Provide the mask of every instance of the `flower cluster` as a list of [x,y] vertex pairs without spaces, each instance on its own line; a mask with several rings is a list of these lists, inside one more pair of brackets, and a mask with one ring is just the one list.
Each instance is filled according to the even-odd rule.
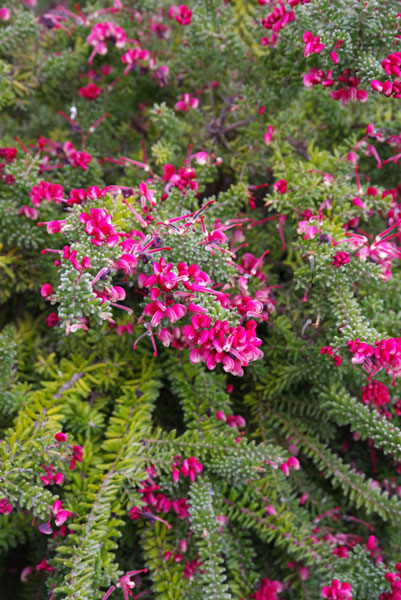
[[79,90],[79,94],[83,97],[89,100],[94,100],[98,98],[102,92],[102,89],[92,82],[90,82],[87,86],[81,87]]
[[371,405],[377,408],[381,407],[382,405],[389,404],[390,400],[389,393],[388,389],[386,385],[376,380],[372,380],[367,386],[362,387],[362,399],[363,403]]
[[95,24],[87,38],[87,43],[94,47],[88,61],[91,65],[96,54],[104,55],[107,54],[108,49],[107,42],[110,42],[114,44],[116,48],[123,48],[125,45],[127,37],[125,31],[114,23],[109,21]]
[[265,29],[273,31],[270,39],[265,36],[261,38],[261,44],[264,46],[268,45],[274,47],[278,40],[278,36],[279,32],[295,19],[295,15],[294,11],[287,11],[284,2],[280,1],[279,5],[275,7],[271,13],[261,21],[261,23]]
[[334,600],[352,600],[352,593],[351,586],[348,582],[341,583],[338,579],[333,579],[330,586],[326,586],[322,588],[322,597],[327,599]]
[[282,582],[275,580],[269,580],[268,578],[264,578],[262,581],[260,586],[256,593],[250,595],[251,600],[278,600],[278,594],[284,590],[284,585]]
[[110,248],[116,245],[119,239],[118,233],[117,232],[112,225],[113,216],[107,213],[105,209],[91,208],[90,210],[90,214],[84,212],[80,214],[80,219],[81,223],[85,224],[85,231],[91,238],[91,243],[97,246],[101,247],[104,241]]
[[49,182],[41,181],[37,186],[33,186],[30,193],[30,197],[34,206],[38,206],[45,200],[48,202],[52,201],[56,203],[60,203],[63,200],[64,194],[62,186],[58,184],[53,184]]
[[54,473],[53,471],[55,467],[51,464],[49,466],[43,465],[42,466],[46,474],[41,476],[41,480],[45,486],[55,484],[60,486],[63,482],[63,474],[60,472],[56,472]]
[[395,385],[395,378],[401,376],[401,338],[393,338],[385,339],[376,342],[374,347],[366,343],[362,342],[358,337],[355,341],[351,340],[347,342],[350,351],[353,355],[352,362],[355,364],[361,364],[368,374],[370,379],[383,368],[393,379],[393,385]]
[[185,5],[175,6],[177,5],[171,5],[168,11],[168,16],[171,20],[173,18],[181,25],[185,26],[191,24],[192,15],[192,11]]
[[212,319],[205,315],[194,315],[191,320],[191,325],[183,326],[183,333],[191,348],[190,359],[192,363],[204,362],[208,368],[212,370],[220,363],[225,371],[236,375],[243,375],[243,367],[255,360],[262,358],[263,353],[259,348],[262,342],[256,335],[256,322],[252,320],[247,321],[245,326],[230,327],[228,322],[217,320],[212,324]]
[[0,499],[0,514],[10,514],[12,511],[12,507],[9,503],[7,498],[4,498]]
[[305,45],[304,52],[304,56],[307,57],[313,53],[318,54],[324,49],[324,45],[320,41],[320,36],[313,36],[312,32],[306,31],[303,36],[303,41]]
[[174,459],[172,476],[174,483],[178,482],[181,473],[184,477],[189,477],[190,481],[194,482],[196,478],[196,475],[202,473],[203,469],[203,465],[194,457],[190,457],[181,461],[181,456],[178,455],[174,457]]

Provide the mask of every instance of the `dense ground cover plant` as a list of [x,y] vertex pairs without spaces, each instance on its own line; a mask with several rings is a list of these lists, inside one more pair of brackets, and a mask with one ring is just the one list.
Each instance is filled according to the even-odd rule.
[[307,599],[398,600],[401,596],[401,401],[400,198],[401,120],[398,104],[401,93],[400,6],[395,0],[203,0],[181,5],[150,0],[60,2],[4,0],[0,8],[0,535],[2,591],[4,598],[87,600],[112,598],[280,600]]

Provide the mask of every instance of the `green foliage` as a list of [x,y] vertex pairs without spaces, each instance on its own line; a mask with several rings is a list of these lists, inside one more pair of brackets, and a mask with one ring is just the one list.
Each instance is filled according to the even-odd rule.
[[[253,0],[188,1],[192,22],[182,25],[170,2],[91,1],[56,3],[39,0],[35,8],[5,0],[0,23],[0,566],[6,600],[98,600],[118,598],[249,600],[266,600],[262,585],[273,584],[267,599],[317,600],[334,577],[351,584],[354,600],[376,600],[392,587],[383,577],[400,559],[401,440],[398,355],[378,372],[377,342],[397,338],[401,315],[399,164],[401,119],[396,98],[372,90],[371,80],[400,84],[396,69],[386,74],[382,60],[398,51],[399,3],[394,0],[257,3]],[[232,327],[223,342],[211,327],[200,346],[210,342],[209,361],[196,352],[188,327],[196,313]],[[87,223],[91,209],[104,210],[117,233],[115,240],[92,238]],[[172,264],[169,273],[181,281],[175,293],[149,282],[155,260]],[[233,330],[256,320],[259,346],[235,349]],[[91,44],[88,37],[96,25],[112,23],[127,35],[121,44],[115,32]],[[179,276],[178,264],[199,265],[204,285],[195,290],[190,275]],[[349,341],[357,339],[373,347],[369,360],[352,358]],[[274,10],[295,14],[271,29],[262,23]],[[320,52],[305,52],[304,33],[309,31],[325,45]],[[173,301],[184,305],[186,321],[166,315]],[[149,54],[129,65],[125,53],[138,45]],[[82,88],[98,85],[99,97],[86,98]],[[242,378],[235,377],[230,361],[241,360]],[[148,298],[153,286],[152,302],[164,314],[155,319]],[[199,102],[178,111],[187,94]],[[48,187],[40,198],[39,187],[60,186],[55,197]],[[57,520],[58,501],[69,515]],[[339,252],[346,252],[350,261],[335,263]],[[4,149],[15,146],[18,156],[10,159]],[[45,283],[53,287],[48,296],[41,289]]]

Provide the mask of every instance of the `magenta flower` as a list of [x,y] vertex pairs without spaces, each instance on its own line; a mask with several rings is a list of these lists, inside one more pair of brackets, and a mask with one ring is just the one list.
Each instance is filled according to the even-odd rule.
[[170,19],[173,18],[180,24],[185,26],[190,25],[192,16],[192,12],[186,5],[182,5],[178,6],[172,5],[168,11],[168,16]]
[[386,385],[376,380],[372,380],[366,387],[362,387],[362,399],[363,403],[372,405],[377,408],[381,406],[390,402],[389,392]]
[[282,179],[281,179],[274,183],[273,187],[274,191],[276,191],[281,194],[282,194],[286,193],[287,189],[287,184],[286,180]]
[[297,233],[300,234],[304,234],[304,238],[305,240],[312,239],[316,236],[318,232],[318,228],[309,221],[303,220],[298,222]]
[[51,285],[47,283],[41,287],[41,295],[42,297],[47,298],[53,294],[53,289]]
[[62,525],[68,518],[71,514],[68,510],[64,510],[62,507],[62,503],[59,499],[53,503],[52,508],[52,512],[55,518],[55,524],[58,526]]
[[8,21],[10,18],[10,11],[8,8],[4,7],[3,7],[1,8],[0,9],[0,20],[4,21]]
[[58,184],[54,184],[47,182],[41,181],[38,186],[33,186],[31,190],[30,195],[32,202],[36,207],[41,204],[44,199],[48,202],[52,201],[58,204],[63,200],[64,194],[62,186]]
[[36,572],[45,571],[50,572],[54,572],[55,570],[54,568],[49,565],[48,564],[46,560],[42,560],[37,566],[36,564]]
[[198,557],[191,561],[187,563],[186,564],[184,570],[184,577],[190,580],[192,579],[194,574],[198,571],[199,571],[201,566],[205,563],[200,561],[199,560],[199,555]]
[[45,466],[47,465],[41,465],[45,472],[45,473],[46,474],[41,476],[41,481],[42,481],[44,485],[53,485],[51,484],[61,485],[63,481],[63,477],[62,473],[58,472],[54,473],[53,471],[54,469],[53,465],[49,465],[49,467]]
[[102,91],[102,89],[95,84],[91,82],[85,87],[81,87],[79,90],[79,94],[83,97],[89,100],[94,100],[98,98]]
[[319,54],[324,48],[324,44],[320,43],[320,37],[318,36],[314,37],[311,32],[308,31],[303,34],[303,41],[305,44],[304,52],[304,56],[307,57],[313,53]]
[[330,93],[330,95],[333,99],[337,101],[341,100],[344,105],[349,101],[358,101],[363,103],[368,100],[368,92],[364,90],[359,89],[360,79],[354,76],[349,76],[345,70],[344,75],[337,76],[337,80],[343,84],[344,84],[344,87],[338,88]]
[[194,170],[190,168],[188,169],[185,167],[180,168],[176,171],[175,167],[171,164],[168,164],[163,167],[164,172],[161,180],[168,182],[165,188],[167,195],[172,187],[176,187],[185,195],[187,187],[195,191],[198,189],[198,185],[196,181],[194,181],[196,175]]
[[274,127],[271,125],[269,125],[267,131],[264,136],[264,140],[266,145],[268,145],[271,143],[273,136],[274,131]]
[[127,76],[130,70],[134,70],[138,61],[144,62],[148,60],[150,56],[149,52],[146,50],[141,48],[139,44],[133,48],[130,48],[127,52],[122,55],[121,59],[123,63],[127,65],[123,74]]
[[5,159],[6,163],[12,163],[15,159],[17,155],[17,149],[13,147],[1,147],[0,150],[0,158]]
[[85,224],[85,232],[92,238],[91,241],[94,245],[101,247],[105,241],[107,246],[113,247],[117,244],[119,237],[117,232],[113,227],[111,223],[113,218],[111,214],[108,214],[106,210],[101,208],[90,208],[90,214],[84,212],[80,214],[80,219],[81,223]]
[[281,592],[284,588],[283,582],[278,581],[272,581],[266,578],[262,580],[261,586],[256,593],[249,596],[254,600],[278,600],[277,594]]
[[8,499],[4,499],[4,498],[0,500],[0,514],[9,514],[12,512],[12,508],[8,501]]
[[196,109],[199,105],[199,99],[196,97],[192,97],[189,93],[185,93],[182,97],[182,100],[178,101],[174,106],[175,110],[180,111],[186,112],[191,108]]
[[[150,323],[151,327],[157,326],[166,317],[171,323],[174,323],[183,317],[187,313],[187,308],[182,304],[171,304],[169,305],[159,300],[155,300],[157,301],[147,304],[144,310],[144,315],[153,316]],[[154,293],[153,296],[157,298],[161,293],[158,289],[154,289]]]
[[327,599],[334,600],[351,600],[352,598],[351,586],[348,582],[342,583],[338,579],[333,579],[330,586],[326,586],[322,588],[322,597]]
[[94,48],[89,58],[88,63],[91,65],[96,54],[104,55],[108,52],[107,42],[110,41],[118,48],[124,47],[126,40],[126,34],[123,29],[112,22],[104,21],[106,22],[95,24],[86,41]]
[[83,170],[86,170],[88,166],[92,160],[92,156],[84,151],[77,151],[71,142],[67,142],[63,144],[63,149],[66,155],[68,160],[73,167],[79,167]]
[[32,220],[35,220],[39,218],[39,212],[35,208],[23,205],[20,209],[19,208],[18,215],[23,215]]
[[331,263],[331,264],[336,266],[338,268],[350,262],[350,256],[348,252],[347,252],[340,251],[335,254]]
[[390,76],[393,75],[396,77],[401,77],[401,52],[395,52],[387,56],[387,58],[383,60],[381,64],[386,74]]
[[60,319],[56,313],[49,313],[49,314],[46,318],[46,325],[51,328],[55,326],[60,320]]

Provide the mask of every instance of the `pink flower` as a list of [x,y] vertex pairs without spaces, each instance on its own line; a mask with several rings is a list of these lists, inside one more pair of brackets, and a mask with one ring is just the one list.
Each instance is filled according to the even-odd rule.
[[320,37],[318,36],[314,37],[311,32],[308,31],[303,34],[303,42],[305,43],[304,56],[307,57],[313,53],[319,54],[324,48],[324,44],[320,43]]
[[76,445],[72,447],[73,453],[69,466],[70,470],[74,470],[77,462],[81,463],[82,462],[83,454],[83,450],[81,446],[80,445]]
[[251,594],[250,598],[254,600],[278,600],[277,594],[281,592],[284,588],[283,582],[277,581],[272,581],[267,578],[263,579],[260,587],[255,594]]
[[68,435],[62,432],[59,432],[55,434],[54,437],[56,440],[56,441],[60,442],[67,441],[68,437]]
[[117,232],[112,225],[112,215],[107,213],[106,209],[100,208],[90,208],[90,214],[85,212],[81,213],[79,218],[81,223],[85,224],[85,232],[92,238],[91,240],[92,244],[101,247],[105,241],[106,245],[113,248],[117,243],[119,238]]
[[348,252],[338,251],[335,255],[332,260],[331,264],[336,266],[337,268],[350,262],[350,256]]
[[85,87],[81,87],[79,90],[79,94],[83,97],[89,100],[93,100],[98,98],[102,91],[102,89],[95,84],[91,82]]
[[10,19],[10,11],[8,8],[4,7],[0,8],[0,20],[7,21]]
[[88,62],[91,66],[95,54],[106,55],[108,50],[107,46],[107,42],[110,41],[118,48],[124,47],[126,40],[126,34],[123,29],[112,22],[105,21],[105,22],[96,24],[87,38],[87,43],[94,47],[94,49],[89,58]]
[[201,151],[194,154],[190,156],[191,160],[193,157],[199,165],[206,165],[209,158],[208,152]]
[[6,163],[12,163],[15,159],[17,155],[17,149],[13,147],[1,147],[0,150],[0,158],[5,159]]
[[58,500],[53,503],[52,507],[52,511],[55,518],[55,524],[58,526],[62,525],[68,518],[71,514],[69,511],[65,510],[62,508],[62,504],[60,500]]
[[32,207],[27,206],[23,205],[20,209],[19,208],[18,215],[23,215],[30,219],[34,220],[38,219],[39,215],[39,214],[38,210]]
[[135,70],[138,61],[147,61],[150,56],[148,51],[144,49],[143,50],[139,44],[134,47],[135,48],[130,48],[127,52],[122,55],[121,59],[123,63],[127,65],[123,74],[127,76],[130,70]]
[[280,469],[284,474],[287,478],[289,476],[290,468],[294,469],[295,470],[299,470],[300,466],[299,462],[297,458],[293,456],[290,456],[288,460],[280,465]]
[[70,141],[63,144],[63,149],[66,155],[68,160],[73,167],[79,167],[83,170],[86,170],[88,166],[92,160],[92,156],[84,151],[79,151],[75,150],[73,145]]
[[41,287],[41,296],[45,298],[46,298],[52,295],[53,293],[53,289],[51,285],[47,283]]
[[235,428],[242,428],[246,426],[246,422],[244,418],[242,416],[238,415],[231,415],[227,417],[227,423],[230,427]]
[[180,457],[178,456],[174,458],[173,473],[173,480],[175,483],[178,481],[180,472],[184,476],[189,478],[193,483],[195,480],[196,474],[200,474],[203,470],[203,465],[194,457],[189,457],[188,459],[184,459],[181,465]]
[[192,579],[194,574],[198,571],[200,570],[201,565],[205,564],[204,563],[199,561],[199,556],[193,560],[185,565],[184,573],[184,577],[190,580]]
[[222,411],[217,411],[216,413],[216,417],[217,419],[225,422],[226,420],[227,422],[227,418],[224,412]]
[[46,325],[51,328],[55,326],[60,320],[57,314],[55,313],[49,313],[49,314],[46,318]]
[[366,102],[368,99],[368,92],[364,90],[360,90],[358,87],[360,82],[360,79],[354,76],[348,76],[347,71],[345,71],[344,74],[337,77],[338,81],[344,84],[344,87],[338,88],[330,93],[330,95],[335,101],[341,100],[344,105],[349,101],[353,101]]
[[36,207],[41,204],[44,199],[48,202],[52,201],[58,204],[60,203],[64,196],[63,189],[61,185],[48,182],[41,181],[38,186],[33,186],[31,190],[30,195],[32,202]]
[[173,18],[180,24],[185,26],[190,25],[192,16],[192,12],[186,5],[182,5],[178,6],[172,5],[168,11],[168,16],[170,19]]
[[362,400],[364,404],[369,404],[377,408],[381,406],[390,402],[389,392],[386,385],[376,380],[373,380],[366,386],[362,388]]
[[1,499],[0,502],[0,514],[9,514],[12,512],[12,508],[8,501],[8,499]]
[[36,564],[36,571],[38,572],[43,571],[54,572],[55,570],[54,568],[49,565],[48,564],[46,560],[42,560],[37,566]]
[[309,223],[309,221],[303,220],[298,222],[297,233],[300,234],[304,233],[304,238],[305,240],[314,238],[318,232],[318,230],[316,226]]
[[281,194],[282,194],[286,193],[287,189],[287,184],[286,180],[282,179],[281,179],[274,183],[273,188],[273,189]]
[[196,109],[199,105],[199,99],[196,97],[191,97],[190,93],[186,93],[182,96],[182,100],[177,102],[174,106],[175,110],[180,111],[186,112],[191,108]]
[[331,59],[332,59],[335,64],[338,64],[339,61],[337,53],[334,51],[333,50],[330,54]]
[[21,572],[20,576],[20,580],[23,582],[27,582],[30,574],[33,572],[33,568],[29,566],[26,566]]
[[291,455],[287,461],[288,466],[293,469],[295,470],[299,470],[300,469],[300,465],[298,460],[296,457],[292,456]]
[[48,467],[45,465],[41,465],[45,472],[45,475],[41,476],[41,481],[42,481],[44,485],[53,485],[51,484],[61,485],[63,481],[63,477],[62,473],[58,472],[54,473],[53,470],[54,469],[53,465],[49,465]]
[[198,185],[196,181],[194,181],[196,174],[193,169],[184,167],[180,168],[176,171],[175,167],[171,164],[168,164],[163,167],[163,171],[162,181],[168,182],[164,189],[167,195],[172,187],[177,187],[185,196],[186,192],[187,187],[188,188],[195,191],[198,189]]
[[357,364],[362,364],[364,369],[369,373],[370,377],[374,376],[377,372],[383,369],[393,377],[393,386],[396,377],[401,377],[401,338],[390,338],[375,342],[375,347],[362,342],[358,337],[355,341],[351,340],[347,342],[351,353],[353,354],[352,363]]
[[351,588],[350,584],[346,582],[342,584],[338,579],[333,579],[330,586],[323,587],[322,592],[322,597],[327,599],[334,600],[351,600],[352,598]]
[[274,127],[271,125],[269,125],[267,131],[264,136],[264,140],[266,145],[268,145],[271,143],[274,131]]
[[387,75],[393,75],[396,77],[401,77],[401,52],[396,52],[387,56],[387,58],[383,60],[381,64]]

